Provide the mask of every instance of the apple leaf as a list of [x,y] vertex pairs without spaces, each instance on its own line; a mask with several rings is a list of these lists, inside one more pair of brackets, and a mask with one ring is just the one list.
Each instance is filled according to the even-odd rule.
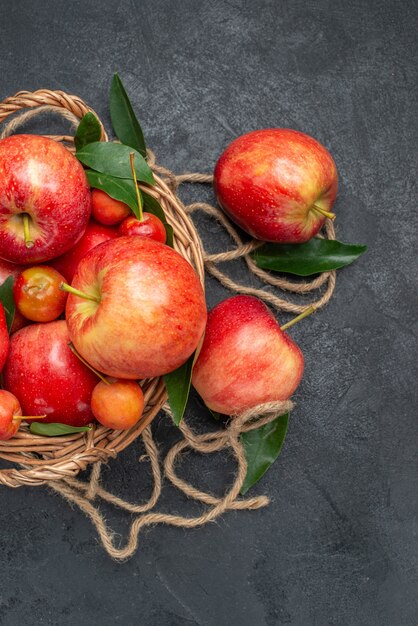
[[284,244],[266,243],[252,253],[253,259],[260,268],[303,276],[307,276],[340,268],[350,264],[368,249],[366,245],[348,244],[337,241],[318,238],[313,238],[309,241],[301,244]]
[[36,435],[53,437],[51,436],[60,436],[82,432],[87,432],[91,430],[91,426],[85,426],[77,427],[59,423],[52,423],[32,422],[30,426],[30,432]]
[[75,146],[77,150],[81,150],[85,146],[90,143],[100,141],[101,137],[101,126],[96,116],[91,112],[84,115],[79,124],[74,139]]
[[136,217],[139,218],[139,214],[138,203],[133,179],[123,179],[97,172],[93,170],[86,170],[86,176],[91,187],[99,189],[105,192],[112,198],[123,202],[129,206]]
[[120,78],[118,74],[114,74],[111,85],[110,94],[110,114],[113,128],[116,135],[122,143],[135,149],[146,159],[146,147],[143,132],[132,107],[131,103]]
[[137,180],[154,186],[155,182],[152,171],[142,155],[137,151],[130,147],[119,143],[103,142],[99,141],[88,144],[76,152],[76,157],[86,166],[96,171],[118,178],[132,180],[132,173],[130,161],[130,154],[134,152],[135,158],[135,169]]
[[158,201],[152,196],[142,191],[142,195],[144,203],[144,210],[155,215],[163,222],[166,232],[166,244],[173,248],[173,229],[171,225],[167,222],[165,214],[163,209]]
[[184,364],[172,372],[165,375],[164,380],[168,395],[168,400],[173,416],[174,423],[178,426],[182,420],[187,403],[190,390],[193,365],[194,363],[195,354],[194,352]]
[[15,304],[13,296],[13,288],[14,280],[13,276],[9,276],[0,286],[0,300],[3,306],[5,312],[6,322],[9,333],[14,319],[15,311]]
[[287,432],[289,414],[287,413],[278,417],[273,421],[257,429],[241,434],[241,442],[243,445],[248,467],[246,476],[240,493],[244,494],[262,477],[279,455]]
[[169,224],[166,221],[164,224],[166,232],[166,245],[167,245],[173,248],[173,242],[174,234],[173,227]]

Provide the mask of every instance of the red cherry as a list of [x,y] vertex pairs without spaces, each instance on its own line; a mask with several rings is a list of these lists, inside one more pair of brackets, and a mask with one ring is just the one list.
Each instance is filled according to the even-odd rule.
[[53,268],[48,266],[36,266],[25,269],[19,276],[13,287],[13,294],[16,306],[20,313],[30,320],[37,322],[49,322],[55,320],[63,313],[66,303],[67,295],[64,291],[60,290],[60,283],[65,282],[65,278]]
[[96,419],[103,425],[109,428],[120,430],[125,430],[130,428],[136,424],[142,415],[144,406],[144,396],[141,388],[135,381],[111,378],[105,382],[101,380],[93,390],[91,401],[91,409]]
[[5,390],[0,390],[0,440],[4,441],[13,437],[18,430],[22,421],[36,419],[38,420],[46,417],[46,415],[26,416],[22,416],[22,410],[19,402],[15,395]]
[[20,426],[20,420],[13,419],[15,415],[21,415],[22,411],[18,399],[11,393],[4,390],[0,390],[0,440],[3,441],[10,439],[16,434]]
[[150,213],[144,212],[142,220],[139,220],[134,216],[127,217],[119,226],[118,230],[118,234],[122,236],[133,235],[141,236],[141,237],[154,240],[164,244],[166,241],[166,233],[164,225],[158,217]]
[[92,215],[96,220],[102,224],[110,226],[120,223],[126,217],[131,214],[131,210],[128,205],[112,198],[102,190],[98,189],[92,189]]

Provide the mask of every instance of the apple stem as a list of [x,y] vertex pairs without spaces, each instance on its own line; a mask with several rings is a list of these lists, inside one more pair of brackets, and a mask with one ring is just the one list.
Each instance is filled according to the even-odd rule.
[[87,300],[90,300],[97,303],[100,303],[100,299],[98,297],[87,294],[75,288],[74,288],[66,283],[62,282],[60,285],[60,289],[67,292],[78,296]]
[[332,220],[334,220],[336,217],[335,213],[329,212],[314,204],[311,209],[322,215]]
[[20,421],[26,420],[24,421],[39,419],[43,419],[47,417],[46,413],[42,415],[31,416],[13,415],[13,420],[22,420]]
[[84,359],[77,350],[74,345],[70,342],[68,345],[70,349],[77,358],[87,367],[94,373],[106,384],[110,385],[111,383],[97,370]]
[[139,217],[139,221],[143,222],[143,215],[142,198],[139,190],[138,187],[136,175],[134,159],[135,159],[135,153],[131,151],[130,156],[130,161],[133,178],[135,185],[135,187],[137,198]]
[[23,213],[22,216],[23,222],[24,240],[26,248],[30,249],[34,246],[34,242],[31,238],[30,233],[30,227],[29,216],[27,213]]
[[314,312],[315,312],[315,308],[314,306],[310,306],[306,309],[300,314],[291,320],[280,327],[283,332],[306,317],[310,315]]

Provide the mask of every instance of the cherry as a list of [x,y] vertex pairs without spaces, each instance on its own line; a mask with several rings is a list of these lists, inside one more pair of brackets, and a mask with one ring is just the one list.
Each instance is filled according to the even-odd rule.
[[0,390],[0,440],[4,441],[13,437],[18,430],[22,421],[33,419],[41,419],[46,417],[46,415],[28,416],[22,416],[22,412],[20,404],[17,398],[11,393],[5,390]]
[[19,275],[13,287],[13,295],[18,311],[29,320],[37,322],[47,322],[55,320],[63,313],[65,306],[67,294],[60,289],[60,285],[65,279],[58,271],[51,267],[47,266],[35,266],[26,269]]
[[91,398],[91,409],[98,422],[107,427],[117,430],[127,430],[136,424],[142,415],[144,406],[144,396],[141,388],[136,381],[110,378],[104,379],[97,384],[93,390]]
[[166,243],[166,233],[164,225],[158,217],[150,213],[144,212],[142,215],[142,221],[133,216],[128,217],[119,225],[118,234],[122,236],[131,235],[135,235],[154,240],[162,243]]
[[126,217],[131,214],[131,210],[128,205],[112,198],[106,193],[99,189],[92,189],[92,217],[102,224],[110,226],[120,223]]

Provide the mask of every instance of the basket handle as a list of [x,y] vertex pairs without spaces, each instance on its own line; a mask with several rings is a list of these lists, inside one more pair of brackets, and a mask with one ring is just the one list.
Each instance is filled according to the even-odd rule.
[[[5,98],[0,104],[0,123],[4,122],[7,118],[16,113],[22,112],[4,127],[2,137],[10,135],[27,120],[39,114],[47,111],[56,113],[76,124],[86,113],[91,112],[95,115],[100,124],[101,130],[101,141],[108,141],[108,136],[101,121],[96,112],[77,96],[67,94],[62,91],[56,91],[45,89],[40,89],[33,92],[25,91],[21,91],[12,96]],[[73,141],[73,138],[68,136],[48,136],[58,141]]]

